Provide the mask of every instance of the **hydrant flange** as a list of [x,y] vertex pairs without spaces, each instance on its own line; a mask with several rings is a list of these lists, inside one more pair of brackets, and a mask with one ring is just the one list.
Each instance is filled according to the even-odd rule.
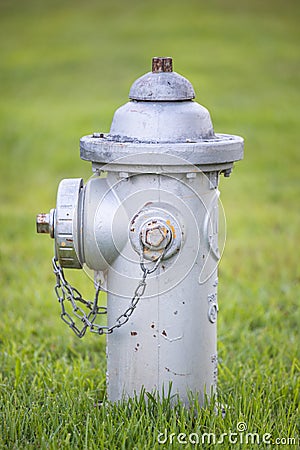
[[[80,141],[80,155],[83,160],[91,161],[95,169],[103,170],[153,173],[169,171],[174,173],[183,172],[190,172],[190,164],[194,165],[204,172],[215,171],[222,171],[233,167],[233,162],[243,159],[243,140],[241,137],[227,134],[216,134],[212,139],[199,140],[198,142],[160,143],[153,143],[121,140],[118,136],[105,135],[101,138],[96,138],[91,135],[82,137]],[[164,168],[160,169],[163,164]]]

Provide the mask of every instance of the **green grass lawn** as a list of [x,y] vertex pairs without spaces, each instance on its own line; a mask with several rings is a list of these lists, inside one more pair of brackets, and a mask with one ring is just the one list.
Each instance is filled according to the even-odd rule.
[[[1,262],[0,329],[0,447],[11,449],[119,449],[204,448],[299,448],[299,301],[300,295],[299,232],[300,228],[299,75],[299,22],[300,4],[295,0],[217,0],[129,1],[111,0],[38,0],[16,1],[0,0],[0,116],[1,138],[0,165],[0,258]],[[194,86],[198,101],[210,110],[216,131],[242,135],[245,139],[245,160],[237,164],[231,178],[221,180],[220,188],[227,219],[227,243],[220,266],[218,346],[219,356],[219,401],[227,406],[226,416],[215,414],[213,402],[204,409],[188,410],[179,405],[172,409],[167,398],[162,404],[152,397],[134,400],[118,406],[105,403],[105,343],[102,337],[91,335],[79,341],[61,321],[53,290],[54,280],[51,263],[53,241],[35,233],[35,214],[54,208],[57,185],[62,178],[77,177],[90,178],[91,166],[79,158],[79,138],[95,130],[108,131],[114,110],[127,100],[128,89],[136,78],[150,69],[151,56],[173,56],[175,70],[187,77]],[[249,433],[270,434],[273,444],[246,445],[237,428],[239,422],[245,423]],[[213,432],[217,439],[229,432],[238,432],[238,443],[230,443],[226,436],[223,443],[196,445],[196,436]],[[68,276],[88,297],[93,295],[93,285],[84,273],[69,271]],[[166,431],[167,443],[159,443],[158,436]]]

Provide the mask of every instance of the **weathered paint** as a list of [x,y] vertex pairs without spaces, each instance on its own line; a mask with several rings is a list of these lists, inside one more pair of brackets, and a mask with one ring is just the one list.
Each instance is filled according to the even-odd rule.
[[[157,270],[148,277],[146,291],[129,320],[107,337],[107,376],[108,398],[113,401],[139,393],[143,388],[149,391],[167,392],[171,382],[173,394],[177,394],[184,403],[189,404],[189,391],[193,392],[202,404],[205,394],[214,391],[217,381],[217,268],[220,255],[218,247],[218,184],[220,172],[229,177],[234,162],[243,158],[243,139],[238,136],[215,133],[208,110],[192,100],[196,94],[190,82],[172,70],[172,58],[154,58],[152,71],[135,81],[130,90],[130,101],[116,110],[109,133],[96,132],[80,139],[80,158],[91,161],[95,175],[83,187],[81,180],[62,180],[58,194],[54,235],[62,267],[77,267],[86,264],[106,281],[108,325],[112,326],[128,307],[141,277],[140,255],[142,247],[146,264],[153,264],[163,252],[164,256]],[[47,218],[40,217],[37,222],[41,232],[49,226]],[[62,258],[66,247],[72,252],[72,262]],[[103,172],[107,173],[106,178],[98,177]]]

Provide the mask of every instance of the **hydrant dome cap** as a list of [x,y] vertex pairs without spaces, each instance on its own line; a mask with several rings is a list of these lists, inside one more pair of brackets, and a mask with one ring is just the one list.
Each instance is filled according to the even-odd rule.
[[149,72],[136,80],[131,87],[129,94],[129,98],[132,100],[147,101],[178,101],[191,100],[195,98],[195,93],[192,84],[184,77],[175,72]]

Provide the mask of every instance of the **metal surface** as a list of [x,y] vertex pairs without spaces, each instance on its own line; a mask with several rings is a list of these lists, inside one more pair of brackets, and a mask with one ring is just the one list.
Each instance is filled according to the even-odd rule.
[[153,58],[152,63],[152,72],[150,72],[137,79],[130,88],[129,97],[131,100],[144,101],[179,101],[192,100],[196,96],[192,84],[185,78],[177,73],[172,71],[172,58]]
[[51,209],[49,214],[45,213],[41,213],[36,216],[36,221],[37,233],[48,234],[50,234],[51,239],[52,238],[54,237],[54,227],[55,213],[55,209]]
[[172,72],[173,70],[173,62],[171,57],[153,57],[152,60],[152,71],[153,73],[164,72]]
[[110,164],[109,170],[126,170],[119,167],[124,164],[129,167],[128,170],[132,171],[134,166],[136,172],[144,171],[148,173],[155,172],[161,168],[162,172],[176,166],[171,170],[177,173],[181,171],[180,166],[186,165],[184,172],[188,171],[189,165],[192,164],[200,167],[202,171],[221,170],[222,165],[230,164],[243,158],[243,140],[240,136],[224,135],[217,135],[212,139],[204,139],[197,142],[151,143],[147,142],[114,140],[106,137],[98,139],[91,136],[92,135],[84,136],[80,141],[80,154],[82,159],[96,163],[106,164],[104,170],[108,168],[107,164]]
[[[129,102],[121,107],[115,112],[110,131],[114,141],[118,142],[134,140],[134,143],[142,142],[147,143],[185,143],[201,141],[214,137],[213,128],[208,110],[195,102],[182,102],[178,104],[174,102]],[[105,141],[104,137],[99,143]]]
[[[238,136],[223,134],[215,134],[208,110],[203,106],[191,100],[194,96],[194,91],[190,82],[174,72],[164,72],[159,70],[155,72],[151,72],[143,76],[134,82],[131,88],[129,96],[131,101],[122,106],[115,112],[109,134],[99,133],[82,137],[80,141],[80,154],[82,159],[87,160],[99,165],[104,164],[111,164],[110,170],[116,170],[117,165],[124,164],[130,167],[140,165],[137,171],[158,171],[160,166],[182,165],[183,161],[200,167],[204,171],[216,170],[216,164],[221,166],[217,170],[228,169],[233,162],[243,158],[243,139]],[[159,58],[158,62],[154,62],[154,66],[162,67],[171,65],[163,58]],[[178,167],[173,170],[178,173]]]
[[[84,187],[81,179],[63,181],[59,186],[53,231],[56,244],[56,255],[52,262],[57,282],[54,290],[61,305],[62,318],[80,338],[88,328],[93,332],[107,335],[107,387],[109,400],[116,401],[136,395],[142,390],[164,392],[172,385],[171,394],[177,394],[183,403],[189,405],[189,393],[193,392],[203,404],[204,396],[215,391],[217,380],[217,345],[216,332],[218,309],[217,289],[220,252],[218,240],[218,183],[220,174],[230,175],[234,162],[243,158],[243,139],[239,136],[215,133],[208,110],[192,100],[195,95],[191,83],[183,77],[172,71],[172,58],[157,57],[152,60],[152,71],[136,80],[130,90],[130,101],[115,112],[109,133],[97,132],[80,139],[80,158],[91,162],[95,175]],[[83,299],[79,291],[66,281],[63,271],[63,267],[80,267],[84,264],[96,273],[96,294],[92,302]],[[38,232],[51,232],[51,218],[41,214],[37,220]],[[98,306],[99,286],[101,278],[101,287],[107,294],[107,309]],[[96,324],[97,315],[107,312],[107,324]],[[106,178],[98,177],[102,172],[106,172]]]
[[[128,198],[132,198],[128,207],[133,207],[133,197],[136,197],[136,204],[143,203],[151,218],[161,220],[161,216],[152,210],[152,205],[163,204],[162,213],[174,216],[175,209],[184,220],[179,232],[182,241],[178,252],[167,258],[167,253],[158,270],[148,281],[147,289],[134,314],[125,326],[116,333],[108,336],[107,347],[108,369],[107,374],[109,399],[116,401],[140,391],[143,385],[148,391],[157,390],[161,393],[172,381],[172,393],[178,393],[182,401],[188,404],[188,389],[199,395],[199,402],[203,401],[204,392],[210,393],[216,387],[216,314],[212,321],[211,297],[217,303],[217,274],[218,254],[210,249],[217,247],[217,213],[218,191],[211,188],[211,181],[200,171],[192,178],[187,178],[184,174],[175,176],[159,175],[138,175],[130,177],[126,182],[120,182],[115,188],[121,202],[127,207]],[[138,277],[138,255],[132,247],[133,239],[122,249],[122,255],[114,260],[108,274],[107,282],[108,300],[108,325],[112,324],[124,308]],[[136,240],[139,236],[138,214],[135,221],[136,229]]]
[[49,214],[41,213],[37,215],[36,220],[37,229],[37,233],[45,233],[49,234],[50,232],[50,218]]
[[100,271],[106,271],[120,254],[128,239],[128,225],[129,219],[126,211],[115,192],[114,183],[110,184],[107,179],[96,177],[90,179],[85,186],[83,202],[81,212],[81,221],[83,230],[80,249],[83,261],[90,269]]
[[144,255],[146,259],[155,260],[164,252],[164,260],[168,259],[179,251],[183,241],[184,235],[184,225],[179,213],[171,204],[167,204],[160,202],[150,202],[148,193],[148,200],[144,207],[139,211],[135,213],[130,223],[129,236],[132,247],[139,254],[141,242],[145,248]]
[[76,179],[65,179],[60,182],[57,194],[54,231],[55,245],[56,255],[62,267],[69,268],[82,268],[82,258],[74,241],[78,241],[81,232],[80,219],[80,196],[82,193],[83,185],[83,181],[80,177]]

